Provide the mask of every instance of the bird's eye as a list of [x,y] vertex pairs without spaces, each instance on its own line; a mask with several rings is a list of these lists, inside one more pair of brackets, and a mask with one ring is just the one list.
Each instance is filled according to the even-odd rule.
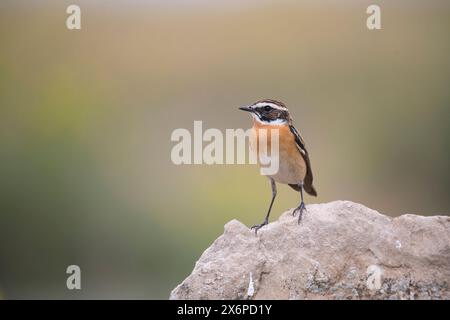
[[271,109],[271,107],[267,105],[264,107],[265,112],[266,111],[270,111]]

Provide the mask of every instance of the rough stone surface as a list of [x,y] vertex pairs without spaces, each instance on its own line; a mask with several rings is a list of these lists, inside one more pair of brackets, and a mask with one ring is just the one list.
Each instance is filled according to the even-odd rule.
[[233,220],[226,224],[224,232],[201,256],[191,274],[171,292],[170,299],[450,299],[450,216],[433,216],[429,217],[407,214],[393,219],[361,205],[347,201],[337,201],[329,203],[309,205],[299,226],[296,217],[292,217],[292,210],[284,213],[278,220],[261,229],[257,235],[241,222]]

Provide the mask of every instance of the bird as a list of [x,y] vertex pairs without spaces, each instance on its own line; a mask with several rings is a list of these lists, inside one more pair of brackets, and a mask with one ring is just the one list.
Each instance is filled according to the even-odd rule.
[[273,204],[277,194],[277,190],[276,183],[286,184],[296,191],[300,192],[300,204],[292,212],[294,217],[299,212],[298,223],[301,221],[303,212],[307,210],[304,201],[303,190],[311,196],[317,196],[317,192],[313,184],[313,176],[310,158],[303,139],[298,130],[294,127],[292,118],[287,107],[282,102],[271,99],[264,99],[247,106],[239,107],[240,110],[248,112],[252,115],[253,121],[252,133],[256,139],[256,148],[258,148],[262,130],[266,133],[267,140],[267,150],[270,150],[270,136],[273,129],[278,130],[279,138],[279,152],[278,157],[279,165],[278,170],[275,174],[267,175],[270,181],[272,192],[272,196],[268,210],[264,220],[261,224],[257,224],[251,227],[257,235],[258,230],[268,224],[269,218]]

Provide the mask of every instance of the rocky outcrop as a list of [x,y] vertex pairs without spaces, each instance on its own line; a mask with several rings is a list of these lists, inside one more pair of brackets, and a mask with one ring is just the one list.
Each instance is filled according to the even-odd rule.
[[450,299],[450,216],[432,216],[428,217],[408,214],[393,218],[381,214],[362,205],[346,201],[337,201],[329,203],[308,205],[300,225],[290,211],[286,212],[276,221],[259,230],[257,235],[239,221],[233,220],[226,224],[224,232],[201,256],[191,274],[171,292],[170,299]]

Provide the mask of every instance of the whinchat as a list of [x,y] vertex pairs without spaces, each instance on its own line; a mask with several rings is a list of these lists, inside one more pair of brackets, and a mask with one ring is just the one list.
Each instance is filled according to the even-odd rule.
[[253,122],[252,133],[256,139],[256,151],[259,156],[258,147],[262,132],[266,133],[267,141],[267,150],[270,150],[271,138],[271,133],[273,129],[278,131],[279,143],[278,153],[279,169],[275,174],[267,176],[270,180],[272,191],[272,198],[264,221],[260,224],[254,225],[255,233],[262,227],[268,224],[269,216],[277,193],[276,182],[284,184],[287,184],[295,190],[300,192],[301,198],[300,205],[294,209],[293,214],[299,213],[298,222],[300,223],[303,212],[306,208],[303,198],[303,190],[313,196],[318,196],[313,184],[313,176],[309,156],[302,137],[293,125],[293,121],[287,108],[283,103],[275,100],[267,99],[258,101],[251,105],[238,108],[241,110],[250,112],[253,118]]

